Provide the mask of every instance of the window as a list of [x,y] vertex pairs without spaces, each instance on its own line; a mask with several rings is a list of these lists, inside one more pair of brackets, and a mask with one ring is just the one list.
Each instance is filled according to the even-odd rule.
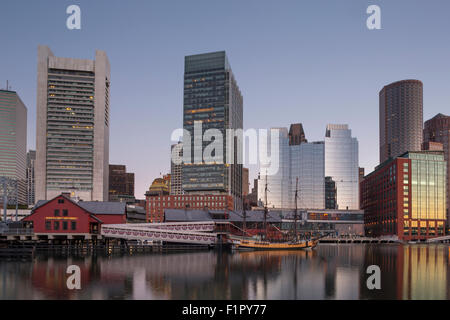
[[67,221],[63,221],[62,226],[63,224],[63,230],[67,230],[68,228],[68,222]]
[[51,230],[51,221],[46,221],[45,224],[45,229],[47,230]]
[[58,203],[62,204],[63,202],[64,204],[64,199],[58,199]]
[[68,210],[67,209],[63,209],[63,216],[68,216]]
[[54,230],[59,230],[59,221],[54,221]]
[[73,221],[71,223],[71,230],[76,230],[76,223],[77,222]]
[[54,216],[59,216],[59,209],[55,209],[54,212]]

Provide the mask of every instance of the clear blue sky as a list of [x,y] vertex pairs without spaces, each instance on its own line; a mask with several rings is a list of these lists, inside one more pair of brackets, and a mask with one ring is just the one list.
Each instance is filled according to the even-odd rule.
[[[126,164],[129,171],[136,173],[136,197],[140,198],[155,177],[170,170],[170,134],[174,129],[182,127],[183,62],[186,55],[225,49],[244,98],[244,128],[264,128],[286,126],[294,122],[303,122],[307,138],[312,141],[323,140],[326,123],[347,123],[360,143],[360,163],[369,173],[378,162],[378,91],[392,81],[413,78],[424,82],[424,121],[440,112],[450,114],[450,0],[413,1],[342,0],[314,1],[237,0],[123,1],[104,0],[86,1],[45,0],[39,1],[0,1],[0,89],[9,80],[28,108],[28,148],[35,148],[37,46],[41,44],[49,46],[56,56],[93,59],[96,49],[106,50],[111,64],[111,108],[110,163]],[[72,4],[80,5],[82,12],[82,29],[71,31],[66,28],[66,7]],[[366,27],[366,8],[374,3],[381,7],[382,30],[369,31]],[[251,167],[251,179],[256,175],[256,169]]]

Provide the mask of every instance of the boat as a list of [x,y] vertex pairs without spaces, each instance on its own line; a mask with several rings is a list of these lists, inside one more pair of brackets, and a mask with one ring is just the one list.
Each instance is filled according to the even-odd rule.
[[[248,238],[239,238],[235,236],[230,237],[233,250],[241,251],[242,250],[291,250],[312,249],[316,247],[319,241],[319,238],[299,239],[297,232],[297,213],[298,177],[296,182],[295,201],[294,230],[292,239],[285,241],[274,241],[267,238],[267,216],[268,212],[267,203],[267,174],[266,176],[265,195],[264,218],[264,238],[260,239]],[[245,209],[244,207],[244,231],[245,229]]]
[[313,239],[309,240],[303,240],[288,242],[278,242],[259,240],[233,240],[233,249],[236,250],[286,250],[311,249],[315,247],[318,243],[318,239]]

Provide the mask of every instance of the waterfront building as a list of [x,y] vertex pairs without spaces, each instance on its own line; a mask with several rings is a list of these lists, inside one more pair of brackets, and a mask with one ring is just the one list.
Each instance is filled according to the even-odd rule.
[[424,143],[428,143],[430,150],[437,143],[441,143],[443,150],[444,154],[444,158],[447,163],[447,196],[446,194],[447,202],[447,228],[450,232],[450,164],[450,116],[444,115],[440,113],[431,119],[425,121],[423,135]]
[[[8,203],[15,204],[16,200],[16,194],[15,185],[17,182],[17,199],[19,204],[27,204],[26,193],[26,185],[27,127],[27,109],[16,91],[0,90],[0,177],[11,182],[7,184]],[[0,185],[0,195],[3,200],[3,187]]]
[[71,196],[80,198],[86,201],[104,201],[108,199],[110,105],[109,100],[110,92],[110,65],[105,51],[96,50],[95,60],[76,59],[56,57],[47,46],[38,46],[37,110],[36,133],[36,169],[35,174],[36,200],[49,200],[64,192],[69,192]]
[[171,170],[170,174],[171,178],[170,186],[171,184],[170,190],[170,194],[172,195],[176,195],[183,194],[182,181],[182,169],[183,165],[174,162],[173,155],[174,153],[178,154],[178,155],[181,159],[183,155],[183,149],[182,151],[183,146],[182,142],[178,142],[180,143],[174,144],[171,147]]
[[[230,129],[243,129],[243,98],[236,81],[227,58],[225,51],[216,52],[185,56],[184,89],[184,108],[183,127],[190,136],[183,136],[184,151],[189,150],[191,154],[184,154],[184,159],[190,159],[189,163],[184,163],[182,174],[183,192],[191,194],[221,194],[233,196],[234,202],[234,208],[242,208],[242,133],[230,138],[225,130]],[[202,134],[209,129],[215,129],[221,132],[224,141],[222,150],[223,162],[219,163],[206,159],[199,160],[194,157],[196,150],[202,153],[211,142],[202,140],[201,145],[194,140],[194,127],[197,123],[202,125]],[[227,154],[227,144],[231,147],[231,155]],[[232,164],[228,159],[234,159]]]
[[358,142],[356,138],[352,137],[351,131],[347,125],[335,124],[329,124],[326,129],[325,140],[325,176],[331,177],[336,184],[337,200],[337,208],[355,210],[359,209],[359,188],[358,184],[359,180],[358,151]]
[[273,174],[266,174],[268,167],[261,163],[261,173],[258,182],[258,201],[265,205],[265,198],[266,194],[265,189],[266,183],[268,188],[267,197],[267,206],[270,208],[295,208],[295,191],[297,186],[298,194],[297,204],[298,208],[308,208],[325,209],[324,142],[303,142],[299,144],[290,145],[287,128],[271,128],[278,132],[278,141],[279,149],[272,152],[271,147],[271,142],[266,146],[268,150],[262,150],[263,153],[274,155],[278,155],[278,171]]
[[389,84],[382,89],[379,94],[379,104],[380,154],[380,163],[382,163],[391,157],[394,158],[408,151],[420,151],[422,142],[423,116],[423,85],[421,81],[417,80],[404,80]]
[[442,151],[416,151],[414,152],[407,152],[395,158],[390,159],[381,164],[371,173],[365,177],[361,184],[361,191],[362,207],[365,212],[365,226],[366,234],[373,237],[386,236],[396,236],[401,240],[421,240],[445,235],[446,209],[446,181],[447,177],[446,164]]
[[109,201],[117,201],[134,202],[134,190],[135,180],[134,173],[130,173],[126,171],[126,165],[109,165]]
[[[327,209],[317,210],[310,209],[306,210],[299,210],[297,218],[297,230],[302,233],[321,232],[331,233],[338,236],[347,235],[355,235],[364,236],[364,212],[361,210],[339,210]],[[245,222],[245,230],[248,235],[256,235],[261,234],[264,230],[264,210],[258,210],[246,211],[245,220],[243,211],[213,210],[186,210],[178,209],[166,209],[165,212],[164,222],[184,222],[207,221],[230,222],[242,232]],[[295,218],[292,210],[269,209],[266,221],[271,238],[281,238],[282,234],[280,230],[284,232],[293,232]]]
[[27,206],[31,206],[35,204],[35,169],[36,151],[34,150],[30,150],[27,154],[26,184],[27,202]]
[[100,238],[101,226],[105,224],[120,224],[126,222],[126,204],[119,202],[85,201],[75,201],[70,198],[70,193],[59,195],[50,200],[38,200],[30,215],[26,217],[22,220],[28,228],[33,229],[34,236],[41,240],[48,239],[73,240],[96,239]]
[[234,202],[232,196],[223,194],[194,194],[172,195],[169,194],[167,182],[163,179],[157,177],[153,182],[146,195],[146,211],[147,221],[152,223],[164,221],[164,217],[166,209],[181,209],[189,211],[194,210],[207,210],[205,209],[217,210],[222,209],[233,210]]

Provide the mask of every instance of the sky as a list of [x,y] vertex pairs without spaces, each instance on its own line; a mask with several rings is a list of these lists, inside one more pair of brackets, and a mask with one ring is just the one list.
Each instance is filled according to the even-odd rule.
[[[244,129],[254,128],[287,127],[292,123],[302,122],[308,141],[324,140],[326,125],[330,123],[348,124],[359,143],[359,163],[369,174],[379,162],[378,94],[385,84],[404,79],[420,79],[424,84],[424,121],[439,113],[450,114],[450,18],[450,0],[412,0],[383,1],[377,0],[291,0],[226,0],[178,0],[80,1],[72,0],[12,1],[0,0],[0,88],[4,88],[8,79],[12,90],[17,91],[28,110],[28,149],[35,149],[36,112],[37,45],[48,45],[56,56],[73,58],[94,59],[96,49],[105,50],[111,63],[110,120],[110,164],[126,164],[128,172],[135,172],[136,197],[141,199],[155,177],[170,172],[170,137],[173,130],[182,128],[184,55],[225,50],[244,99]],[[66,8],[74,3],[81,8],[81,30],[68,30]],[[378,5],[381,9],[381,30],[369,30],[366,25],[368,5]],[[250,165],[250,179],[257,177],[257,167]]]

